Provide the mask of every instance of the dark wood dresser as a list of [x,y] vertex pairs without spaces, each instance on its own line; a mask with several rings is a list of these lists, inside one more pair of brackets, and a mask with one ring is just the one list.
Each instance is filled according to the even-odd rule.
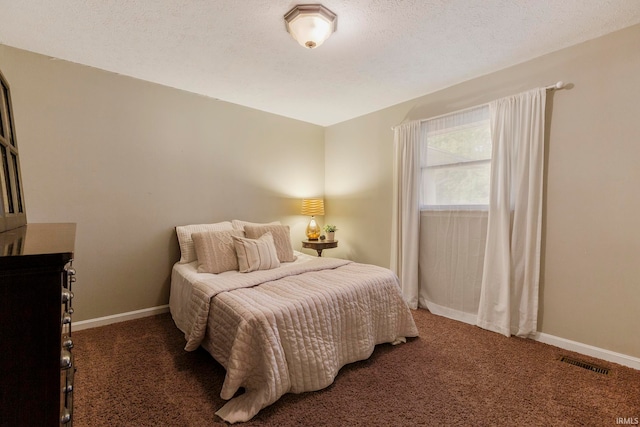
[[73,376],[75,368],[71,349],[73,345],[71,340],[72,286],[75,281],[75,271],[71,265],[74,253],[75,233],[75,224],[29,224],[0,234],[0,340],[1,344],[0,361],[1,400],[0,405],[0,426],[72,426],[73,396]]

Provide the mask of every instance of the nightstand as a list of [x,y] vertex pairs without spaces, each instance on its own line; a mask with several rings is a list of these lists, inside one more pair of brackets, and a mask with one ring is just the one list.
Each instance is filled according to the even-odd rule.
[[305,248],[313,249],[317,251],[318,257],[322,257],[322,251],[325,249],[335,248],[339,245],[337,240],[303,240],[302,243],[302,247]]

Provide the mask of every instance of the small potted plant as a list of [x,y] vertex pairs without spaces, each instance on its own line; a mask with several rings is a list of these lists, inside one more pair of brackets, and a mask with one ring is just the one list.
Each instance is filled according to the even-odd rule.
[[328,240],[333,241],[335,237],[335,231],[337,231],[337,227],[334,225],[328,224],[324,226],[324,231],[327,233],[326,238]]

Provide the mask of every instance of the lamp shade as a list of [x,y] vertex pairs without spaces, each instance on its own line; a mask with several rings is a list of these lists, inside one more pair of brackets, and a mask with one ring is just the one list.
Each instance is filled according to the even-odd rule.
[[301,214],[303,215],[314,216],[318,215],[320,216],[324,215],[324,203],[323,199],[302,199],[302,205]]
[[336,27],[337,16],[327,8],[319,4],[312,5],[299,5],[290,10],[284,17],[287,30],[298,43],[302,46],[311,49],[319,46],[335,31]]

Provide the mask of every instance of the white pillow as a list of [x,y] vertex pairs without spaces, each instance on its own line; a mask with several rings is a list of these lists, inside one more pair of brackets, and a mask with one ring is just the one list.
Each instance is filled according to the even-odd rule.
[[194,232],[215,231],[232,230],[233,228],[232,223],[227,221],[211,224],[203,224],[180,226],[175,227],[181,252],[181,258],[178,263],[187,263],[195,261],[197,258],[193,241],[191,236]]
[[280,221],[276,221],[268,223],[257,223],[234,219],[233,221],[232,219],[232,224],[233,228],[239,230],[243,230],[244,232],[244,226],[247,225],[259,226],[266,225],[281,225]]
[[218,274],[227,271],[239,270],[238,261],[232,236],[244,237],[244,232],[240,230],[225,230],[223,231],[216,231],[198,232],[192,233],[192,237],[194,244],[197,257],[197,272]]
[[288,225],[258,225],[246,224],[244,229],[246,234],[246,237],[252,239],[256,239],[268,232],[272,234],[278,257],[280,262],[290,262],[295,261],[296,257],[294,255],[290,237],[290,229]]
[[280,266],[272,234],[267,232],[258,239],[250,239],[236,236],[232,236],[238,260],[239,267],[239,271],[244,273],[259,270],[268,270]]

